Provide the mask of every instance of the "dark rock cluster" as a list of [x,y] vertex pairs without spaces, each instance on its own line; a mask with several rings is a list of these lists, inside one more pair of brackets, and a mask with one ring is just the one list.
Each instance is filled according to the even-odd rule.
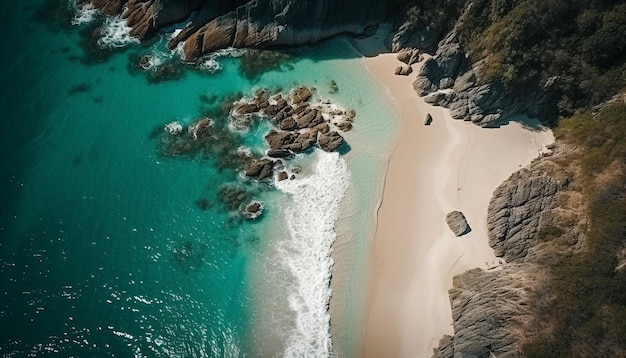
[[[279,94],[272,96],[266,91],[258,91],[252,99],[242,101],[236,106],[231,114],[232,120],[237,123],[242,123],[255,117],[268,118],[277,128],[269,131],[265,137],[268,147],[267,156],[273,158],[289,158],[296,154],[305,152],[316,147],[328,152],[337,150],[344,142],[344,137],[338,132],[351,130],[355,115],[354,111],[345,111],[338,108],[328,101],[311,103],[312,90],[306,87],[296,87],[287,95]],[[264,165],[267,169],[270,165],[266,160],[251,162],[246,172],[251,177],[267,176],[268,170],[260,172],[256,175],[258,167]]]

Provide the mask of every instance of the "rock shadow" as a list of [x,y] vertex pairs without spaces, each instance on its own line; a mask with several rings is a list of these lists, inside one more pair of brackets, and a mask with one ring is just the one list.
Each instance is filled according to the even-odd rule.
[[512,122],[516,122],[520,124],[524,128],[530,131],[537,132],[543,132],[549,130],[550,128],[543,124],[539,119],[535,118],[531,118],[526,115],[521,114],[517,114],[500,120],[496,122],[492,125],[486,126],[483,128],[499,128],[508,125]]

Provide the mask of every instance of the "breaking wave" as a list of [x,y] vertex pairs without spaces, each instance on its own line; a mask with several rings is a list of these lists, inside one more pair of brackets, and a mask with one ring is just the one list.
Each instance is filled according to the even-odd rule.
[[278,246],[284,261],[285,268],[294,276],[296,288],[288,295],[289,307],[296,313],[296,328],[289,333],[285,357],[327,357],[332,355],[332,342],[330,334],[330,318],[328,307],[331,295],[330,281],[333,262],[331,255],[331,247],[336,238],[334,229],[339,213],[341,201],[350,183],[350,175],[345,161],[336,153],[317,151],[315,163],[312,174],[292,180],[277,181],[276,185],[280,190],[290,195],[294,199],[285,215],[290,236]]
[[74,26],[92,22],[98,14],[98,9],[96,9],[92,3],[86,3],[88,4],[83,4],[79,6],[76,6],[76,12],[71,22]]
[[127,23],[125,19],[122,19],[119,15],[114,17],[107,17],[101,29],[101,37],[98,41],[98,45],[103,48],[117,48],[124,47],[130,44],[139,44],[140,40],[137,38],[130,35],[131,28]]

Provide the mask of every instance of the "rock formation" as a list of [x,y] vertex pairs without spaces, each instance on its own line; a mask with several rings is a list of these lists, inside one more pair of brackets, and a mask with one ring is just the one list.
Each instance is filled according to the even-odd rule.
[[[240,101],[231,113],[231,122],[238,123],[250,123],[253,116],[266,117],[277,126],[278,130],[271,130],[266,134],[265,139],[269,148],[267,155],[274,158],[288,158],[295,154],[304,152],[315,146],[325,151],[335,151],[345,142],[339,131],[350,131],[356,114],[353,110],[346,111],[328,101],[318,101],[311,104],[312,92],[309,88],[300,86],[291,90],[289,96],[284,97],[280,93],[271,98],[265,91],[257,92],[253,98]],[[250,172],[252,177],[259,177],[259,166],[267,163],[253,162],[248,168],[246,173]]]
[[432,115],[429,113],[428,113],[425,118],[424,123],[424,125],[428,126],[432,124],[433,119]]
[[446,336],[441,340],[439,348],[434,350],[433,358],[468,357],[487,357],[494,356],[500,358],[512,358],[522,357],[521,350],[518,342],[519,338],[511,328],[517,321],[529,320],[530,312],[527,307],[532,297],[530,293],[535,284],[533,275],[520,274],[520,267],[511,265],[501,270],[485,271],[478,269],[471,270],[454,278],[454,288],[449,291],[452,310],[452,315],[455,332],[454,337]]
[[508,262],[523,259],[533,243],[527,241],[535,239],[537,231],[541,224],[543,217],[552,207],[559,185],[558,181],[544,173],[534,173],[526,170],[522,170],[516,173],[503,184],[496,189],[489,205],[488,214],[488,227],[490,242],[496,256],[502,257]]
[[[94,5],[109,15],[122,15],[132,28],[132,35],[142,39],[154,34],[160,28],[166,25],[183,22],[185,28],[167,44],[172,49],[182,42],[185,59],[192,60],[219,49],[230,47],[244,48],[249,47],[267,47],[281,45],[302,45],[319,41],[343,33],[362,34],[366,33],[386,16],[386,6],[384,1],[371,1],[366,4],[353,0],[310,2],[282,0],[239,0],[226,2],[215,0],[180,0],[176,1],[156,0],[95,0]],[[86,3],[92,0],[79,0],[79,3]]]
[[[441,339],[439,347],[434,350],[434,357],[488,357],[492,354],[497,357],[523,357],[522,347],[524,343],[537,338],[549,324],[544,322],[541,311],[549,307],[551,298],[547,285],[546,276],[551,263],[556,259],[570,254],[578,246],[585,231],[585,211],[577,206],[580,199],[576,191],[570,188],[572,182],[570,169],[564,167],[563,163],[568,163],[572,148],[565,146],[554,146],[554,153],[538,159],[528,168],[515,173],[495,190],[488,210],[488,228],[490,244],[497,256],[503,259],[501,267],[488,270],[475,269],[454,277],[454,288],[449,291],[453,316],[454,336],[446,336]],[[546,227],[570,223],[563,235],[549,238],[541,236]]]
[[249,163],[245,169],[246,176],[255,178],[261,180],[271,176],[273,173],[274,161],[267,159],[261,159],[259,160],[253,160]]
[[408,75],[412,73],[412,69],[411,66],[407,65],[402,65],[404,66],[399,66],[395,68],[394,73],[396,75],[408,76]]
[[263,212],[263,206],[261,202],[257,201],[250,201],[252,202],[246,204],[241,212],[244,218],[248,220],[255,220],[261,216]]
[[451,231],[457,236],[461,236],[467,234],[471,230],[469,226],[463,213],[459,211],[454,211],[446,214],[446,221]]

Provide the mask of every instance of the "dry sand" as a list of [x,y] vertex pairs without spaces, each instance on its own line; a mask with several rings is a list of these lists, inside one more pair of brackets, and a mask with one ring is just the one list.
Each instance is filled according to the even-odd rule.
[[[495,188],[514,172],[538,156],[553,139],[551,131],[543,129],[529,129],[529,125],[536,126],[539,122],[528,120],[513,121],[496,129],[484,129],[467,122],[452,119],[447,110],[429,105],[416,95],[411,86],[416,74],[407,77],[393,75],[394,68],[401,64],[392,53],[364,58],[372,74],[388,89],[388,94],[398,107],[402,122],[402,127],[388,167],[384,191],[378,215],[378,224],[372,249],[371,278],[362,351],[365,357],[430,357],[443,334],[453,334],[452,319],[448,291],[452,286],[452,277],[474,267],[495,268],[500,264],[488,244],[486,221],[488,203]],[[472,231],[462,237],[455,237],[445,223],[445,215],[452,210],[460,210],[465,214]],[[354,42],[356,49],[365,54],[378,52],[376,40],[360,40]],[[431,113],[434,119],[430,126],[423,125],[426,113]]]

